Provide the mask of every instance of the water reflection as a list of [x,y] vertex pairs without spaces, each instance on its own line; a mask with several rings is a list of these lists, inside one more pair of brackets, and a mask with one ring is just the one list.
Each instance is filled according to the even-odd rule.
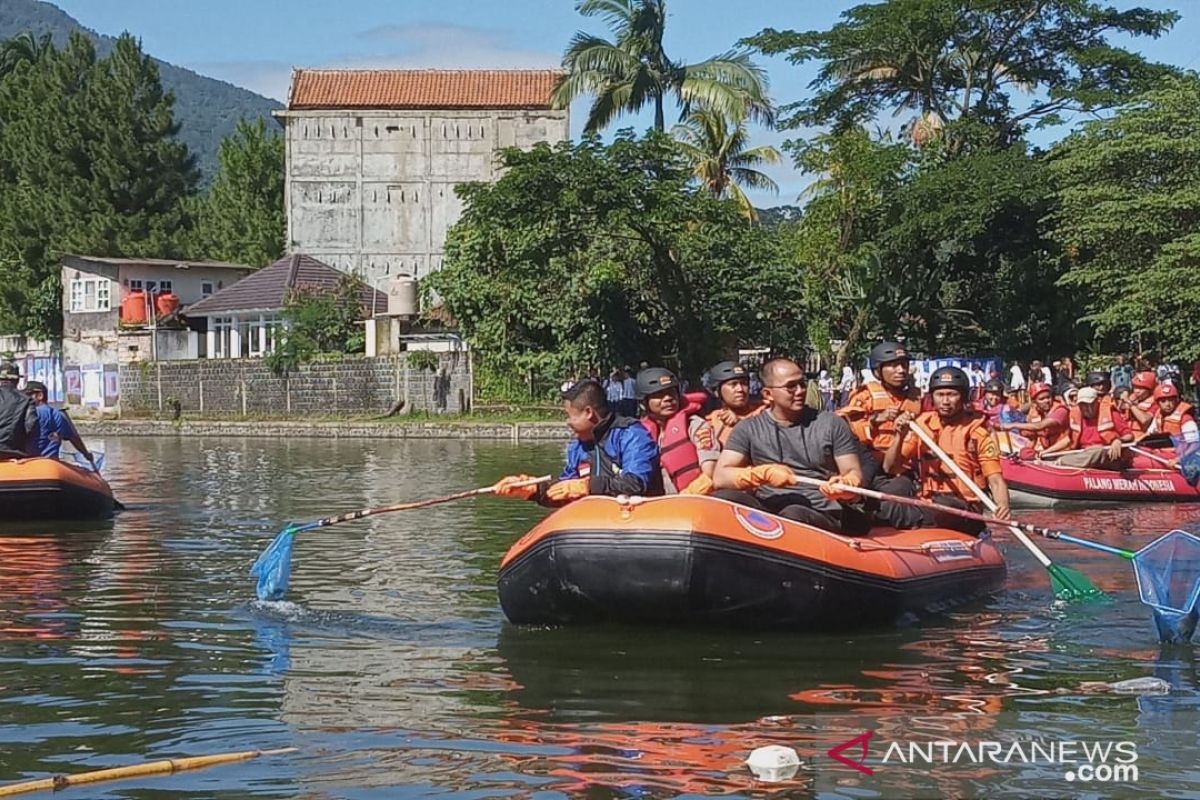
[[[499,556],[543,513],[531,505],[485,498],[318,531],[298,538],[290,603],[253,603],[248,566],[283,523],[486,485],[503,473],[553,471],[562,448],[448,441],[221,440],[161,438],[104,442],[113,490],[132,508],[110,522],[46,531],[35,526],[0,530],[0,781],[175,755],[295,745],[296,756],[75,791],[66,798],[530,796],[673,797],[685,792],[749,796],[1042,796],[1063,794],[1062,777],[1039,769],[977,766],[934,771],[898,769],[866,776],[830,761],[826,750],[870,729],[876,738],[1128,737],[1141,747],[1139,789],[1156,796],[1190,796],[1200,780],[1200,687],[1192,648],[1159,649],[1127,562],[1049,541],[1047,551],[1115,595],[1113,603],[1062,607],[1051,599],[1046,573],[1020,547],[1005,545],[1011,568],[1007,591],[988,602],[905,629],[804,637],[608,628],[520,629],[504,624],[494,592]],[[1150,507],[1030,512],[1030,520],[1133,549],[1174,528],[1196,528],[1200,507]],[[773,743],[798,748],[806,761],[796,778],[779,786],[757,783],[741,762],[752,747]],[[1169,696],[1135,697],[1088,693],[1081,683],[1158,675],[1175,687]]]

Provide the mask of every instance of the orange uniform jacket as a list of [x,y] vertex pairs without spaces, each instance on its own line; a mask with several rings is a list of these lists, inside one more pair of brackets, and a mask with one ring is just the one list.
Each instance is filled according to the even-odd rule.
[[764,402],[754,407],[747,413],[738,417],[737,422],[730,424],[725,423],[720,417],[720,410],[711,412],[706,418],[714,434],[720,449],[724,449],[727,441],[737,423],[763,412],[767,407]]
[[835,412],[847,421],[852,431],[859,440],[871,448],[877,460],[881,461],[896,436],[894,422],[873,423],[872,418],[876,414],[892,407],[915,416],[921,413],[920,392],[914,388],[903,394],[895,394],[878,382],[872,381],[867,383],[851,396],[844,407]]
[[[1044,451],[1061,440],[1070,438],[1069,419],[1068,414],[1068,424],[1061,427],[1061,429],[1055,428],[1046,429],[1032,434],[1035,450],[1039,452]],[[1028,422],[1033,423],[1040,422],[1044,417],[1035,405],[1030,408],[1027,417]],[[1048,416],[1058,410],[1065,407],[1063,403],[1056,400],[1045,416]]]
[[[981,488],[987,488],[987,478],[1002,471],[999,445],[987,428],[983,415],[974,411],[965,411],[958,420],[946,426],[937,412],[928,412],[919,416],[918,421],[931,435],[940,448]],[[953,494],[972,506],[980,504],[976,495],[954,475],[952,471],[913,434],[909,434],[902,447],[901,454],[905,462],[916,460],[921,484],[920,496],[927,499],[939,494]]]

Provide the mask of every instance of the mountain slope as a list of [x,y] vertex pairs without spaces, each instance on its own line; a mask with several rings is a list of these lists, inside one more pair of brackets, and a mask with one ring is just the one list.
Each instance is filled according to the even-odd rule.
[[[159,67],[163,85],[175,94],[175,118],[181,125],[179,137],[196,157],[203,181],[207,183],[216,172],[218,147],[223,138],[234,132],[238,119],[242,117],[252,120],[269,115],[272,110],[281,107],[279,103],[228,83],[203,76],[189,70],[155,59]],[[85,28],[69,15],[49,3],[38,0],[0,0],[0,40],[8,39],[24,31],[32,31],[36,34],[50,32],[56,45],[63,45],[72,31],[81,31],[96,43],[98,53],[103,56],[109,53],[116,40]]]

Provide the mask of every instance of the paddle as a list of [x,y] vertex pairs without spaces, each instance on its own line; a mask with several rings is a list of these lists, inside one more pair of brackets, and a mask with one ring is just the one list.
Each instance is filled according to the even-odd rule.
[[[929,500],[889,494],[870,489],[834,483],[833,488],[881,501],[889,501],[904,505],[936,511],[996,526],[1021,528],[1025,532],[1056,540],[1060,540],[1116,555],[1131,560],[1137,555],[1132,551],[1107,545],[1101,543],[1075,537],[1062,531],[1044,528],[1013,520],[1002,520],[967,510],[939,504]],[[795,482],[816,486],[822,485],[824,481],[803,476],[795,476]]]
[[[345,513],[320,519],[297,526],[290,523],[281,530],[254,563],[249,574],[257,578],[256,593],[259,600],[279,600],[285,597],[290,577],[292,544],[295,534],[380,514],[428,507],[470,497],[494,492],[494,486],[487,486],[437,498]],[[511,484],[515,486],[528,486],[548,482],[553,478],[547,475]]]
[[[1053,592],[1058,599],[1066,601],[1089,601],[1102,599],[1107,596],[1083,574],[1052,562],[1041,549],[1036,546],[1020,528],[1015,526],[1009,526],[1009,531],[1029,550],[1048,572]],[[982,504],[994,513],[997,509],[996,503],[940,448],[929,433],[914,420],[909,423],[909,429],[951,470],[961,483],[970,488]]]
[[296,752],[297,748],[290,747],[271,750],[256,750],[162,760],[123,767],[111,768],[5,785],[0,786],[0,798],[37,791],[58,791],[70,787],[99,782],[170,773],[247,760],[267,756]]
[[[1167,435],[1152,434],[1134,442],[1122,442],[1121,448],[1126,449],[1140,447],[1163,447],[1170,446],[1171,440]],[[1090,447],[1039,454],[1038,458],[1044,461],[1056,459],[1063,456],[1078,454],[1094,448]]]
[[[887,494],[873,490],[836,483],[833,488],[878,500],[934,510],[996,526],[1015,528],[1050,539],[1063,541],[1121,557],[1132,562],[1137,580],[1141,602],[1151,607],[1161,641],[1181,643],[1191,639],[1197,623],[1200,600],[1200,539],[1191,534],[1176,530],[1164,535],[1144,546],[1136,552],[1077,537],[1064,532],[1011,520],[1006,521],[922,499]],[[795,482],[821,486],[821,480],[796,475]]]

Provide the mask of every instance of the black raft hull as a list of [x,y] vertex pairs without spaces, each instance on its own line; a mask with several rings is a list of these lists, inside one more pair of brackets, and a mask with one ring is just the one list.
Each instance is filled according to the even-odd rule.
[[499,576],[499,598],[508,620],[518,624],[567,624],[611,621],[642,624],[795,630],[836,630],[889,625],[984,597],[1002,587],[1006,573],[1004,561],[994,544],[948,530],[882,531],[863,541],[840,536],[711,498],[673,497],[625,503],[609,498],[587,498],[555,512],[516,544],[504,559]]

